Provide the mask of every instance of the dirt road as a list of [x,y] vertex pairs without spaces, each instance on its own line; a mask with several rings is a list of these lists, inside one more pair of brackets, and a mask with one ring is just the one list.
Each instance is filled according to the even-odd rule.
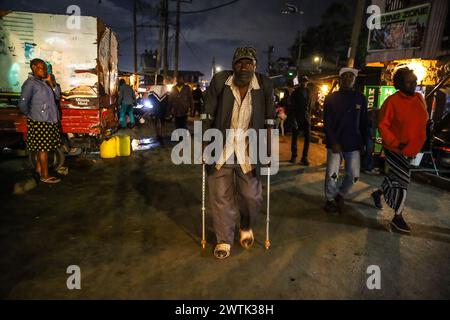
[[[0,298],[49,299],[98,299],[350,299],[450,299],[450,196],[448,192],[426,185],[412,184],[405,215],[413,230],[412,235],[405,236],[390,232],[391,210],[378,211],[371,205],[370,192],[383,178],[363,175],[354,189],[344,215],[340,218],[327,215],[322,209],[324,198],[323,194],[325,151],[323,145],[313,144],[311,148],[311,167],[306,168],[282,162],[279,174],[272,178],[271,207],[271,249],[264,251],[265,213],[261,214],[256,231],[256,246],[250,251],[244,251],[236,242],[229,259],[220,262],[212,257],[212,250],[215,242],[210,215],[207,219],[207,249],[203,252],[200,247],[201,225],[201,166],[176,166],[170,163],[171,146],[134,152],[131,157],[103,160],[94,155],[87,158],[72,158],[68,160],[69,174],[59,185],[42,185],[22,195],[11,195],[12,185],[27,176],[27,160],[23,158],[9,158],[0,160],[0,174],[2,181],[0,224]],[[367,267],[378,265],[381,271],[381,290],[369,290],[366,285]],[[77,264],[81,270],[81,290],[68,290],[66,268]],[[289,136],[281,141],[281,160],[289,159]],[[135,137],[151,137],[154,131],[144,126],[133,131]]]

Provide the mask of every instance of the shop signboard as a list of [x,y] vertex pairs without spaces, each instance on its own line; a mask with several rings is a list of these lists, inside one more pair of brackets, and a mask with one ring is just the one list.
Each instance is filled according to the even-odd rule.
[[[381,107],[384,102],[388,97],[396,92],[396,89],[392,86],[365,86],[364,91],[366,97],[368,102],[368,110],[373,112],[374,117],[378,117],[378,111]],[[381,137],[378,129],[374,129],[373,136],[376,140],[375,149],[375,153],[380,153],[382,148],[381,141]]]
[[423,5],[416,6],[400,10],[390,12],[380,15],[381,28],[375,29],[369,31],[368,46],[368,51],[402,50],[403,49],[416,49],[421,47],[423,42],[430,12],[432,6],[428,3]]

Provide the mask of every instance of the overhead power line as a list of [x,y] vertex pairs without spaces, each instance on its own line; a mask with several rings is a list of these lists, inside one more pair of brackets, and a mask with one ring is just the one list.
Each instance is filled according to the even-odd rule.
[[208,68],[210,68],[205,66],[203,59],[202,61],[193,49],[187,40],[184,34],[184,32],[181,32],[182,37],[183,41],[190,51],[192,55],[197,61],[198,63],[202,65],[202,67]]
[[[217,6],[212,7],[199,10],[191,11],[180,11],[180,14],[192,14],[201,13],[213,10],[227,6],[237,2],[241,0],[233,0]],[[176,12],[172,12],[170,13],[174,13]]]

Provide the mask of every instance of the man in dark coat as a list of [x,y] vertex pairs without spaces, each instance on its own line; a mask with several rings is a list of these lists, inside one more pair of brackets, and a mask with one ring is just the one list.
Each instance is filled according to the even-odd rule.
[[310,121],[311,100],[310,93],[307,88],[308,80],[307,76],[301,76],[299,79],[299,84],[293,92],[290,98],[288,109],[287,119],[292,129],[291,152],[291,158],[290,162],[294,164],[296,163],[297,155],[297,140],[299,132],[303,130],[304,136],[304,141],[302,157],[300,164],[305,166],[309,166],[308,155],[309,147],[311,138]]
[[236,219],[240,213],[240,244],[247,249],[251,247],[254,241],[253,229],[258,214],[261,210],[263,198],[259,170],[261,166],[259,157],[256,165],[249,161],[249,144],[244,135],[251,129],[259,130],[273,127],[274,123],[275,109],[273,103],[273,87],[270,79],[263,75],[256,73],[256,50],[252,47],[241,47],[236,49],[232,60],[233,72],[226,71],[215,74],[205,94],[204,110],[201,114],[204,129],[211,128],[218,129],[224,138],[225,147],[209,171],[208,180],[209,198],[217,244],[214,251],[214,256],[220,260],[229,257],[234,238]]

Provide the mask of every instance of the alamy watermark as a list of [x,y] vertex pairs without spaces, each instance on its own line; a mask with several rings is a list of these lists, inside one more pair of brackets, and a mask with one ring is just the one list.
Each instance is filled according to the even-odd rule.
[[66,285],[69,290],[81,290],[81,270],[79,266],[77,265],[71,265],[67,267],[66,272],[66,273],[71,275],[67,278]]
[[67,29],[74,30],[80,30],[81,28],[81,8],[77,5],[71,5],[67,7],[66,13],[70,15],[71,16],[67,18],[66,25]]
[[370,31],[375,29],[380,30],[381,28],[381,9],[379,6],[375,5],[369,5],[365,13],[370,14],[369,18],[368,18],[366,23],[367,27]]
[[[268,154],[268,141],[269,133],[267,129],[261,129],[257,130],[251,128],[247,130],[237,129],[226,129],[225,138],[223,134],[219,129],[213,128],[207,129],[203,134],[202,125],[202,121],[194,121],[194,135],[192,140],[190,132],[185,129],[177,129],[172,132],[171,140],[180,142],[173,147],[171,155],[172,163],[177,165],[186,164],[200,164],[204,163],[212,165],[218,162],[226,151],[227,146],[233,148],[233,152],[229,154],[246,155],[242,157],[237,157],[237,164],[249,163],[250,165],[262,164],[261,175],[267,175],[270,168],[270,175],[277,175],[279,168],[279,129],[271,130],[270,137],[270,154]],[[226,164],[235,164],[235,157],[231,156],[226,159]],[[202,152],[204,143],[209,143]]]
[[377,265],[372,265],[367,268],[367,269],[366,273],[370,275],[366,281],[366,285],[369,290],[381,290],[381,270],[379,266]]

